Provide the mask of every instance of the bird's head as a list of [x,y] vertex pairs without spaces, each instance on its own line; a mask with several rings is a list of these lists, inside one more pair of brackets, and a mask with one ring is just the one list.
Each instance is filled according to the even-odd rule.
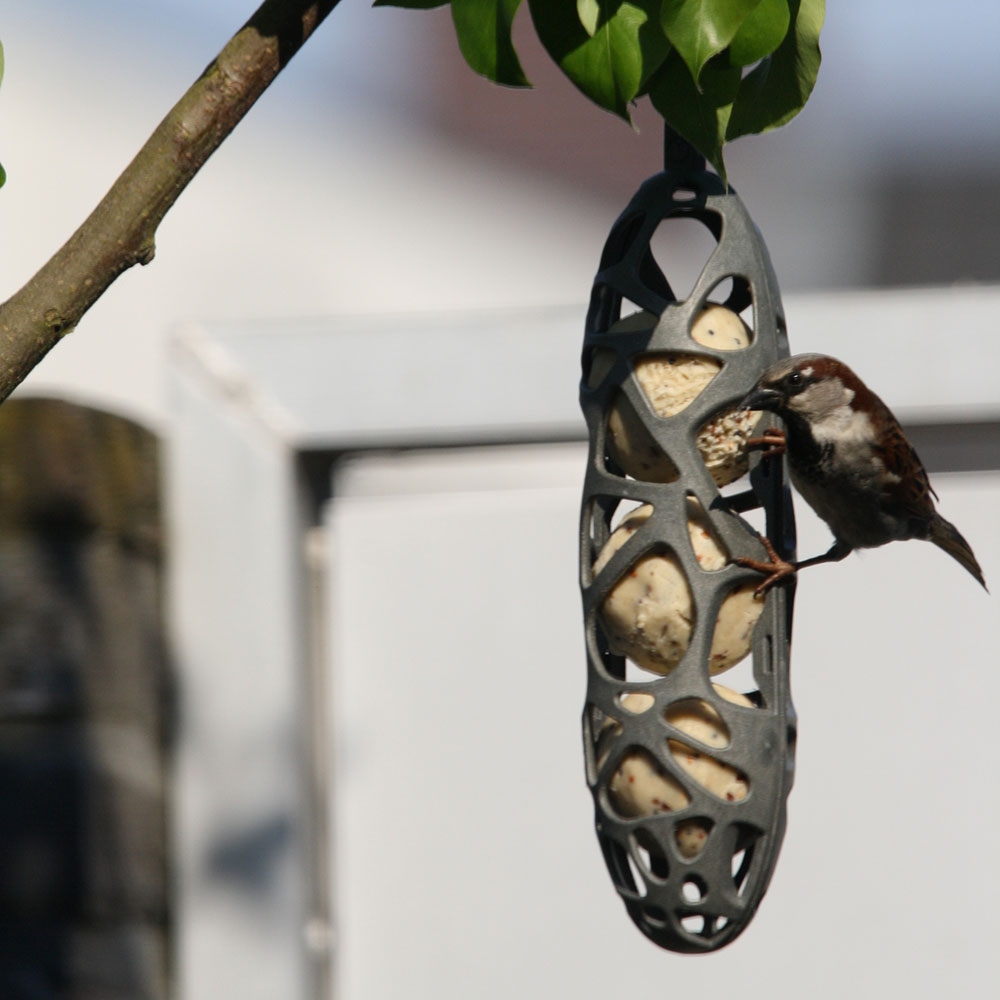
[[740,408],[771,411],[783,417],[797,416],[811,425],[821,424],[838,412],[852,408],[862,384],[848,367],[836,359],[821,354],[800,354],[776,362],[761,375],[754,387],[741,402]]

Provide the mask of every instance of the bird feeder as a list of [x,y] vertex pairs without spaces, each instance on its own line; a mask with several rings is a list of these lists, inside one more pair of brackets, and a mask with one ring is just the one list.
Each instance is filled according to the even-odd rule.
[[[789,691],[789,649],[794,581],[755,597],[760,575],[733,562],[737,557],[763,557],[755,518],[781,556],[794,559],[794,519],[781,462],[765,461],[745,443],[772,423],[736,409],[763,369],[789,352],[779,291],[764,242],[741,201],[685,142],[668,132],[664,170],[644,183],[615,223],[606,242],[586,318],[580,398],[590,438],[580,524],[580,567],[588,673],[583,724],[586,776],[594,798],[597,836],[615,888],[639,929],[661,947],[680,952],[713,952],[744,931],[767,889],[780,850],[794,770],[795,717]],[[669,233],[676,220],[697,220],[715,241],[692,289],[673,286],[650,245]]]

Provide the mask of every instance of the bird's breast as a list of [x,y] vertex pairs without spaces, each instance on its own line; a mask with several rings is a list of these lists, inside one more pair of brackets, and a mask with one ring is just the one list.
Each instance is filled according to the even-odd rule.
[[831,445],[818,451],[819,459],[802,463],[790,454],[789,466],[793,484],[802,497],[827,524],[836,538],[855,548],[877,547],[891,541],[913,536],[912,527],[907,519],[900,517],[886,490],[891,480],[898,479],[886,471],[873,451],[855,444],[846,449]]

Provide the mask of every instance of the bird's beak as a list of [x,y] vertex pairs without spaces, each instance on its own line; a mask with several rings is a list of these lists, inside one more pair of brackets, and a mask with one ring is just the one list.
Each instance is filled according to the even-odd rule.
[[778,410],[783,400],[782,394],[776,389],[766,387],[756,386],[743,398],[738,407],[741,410]]

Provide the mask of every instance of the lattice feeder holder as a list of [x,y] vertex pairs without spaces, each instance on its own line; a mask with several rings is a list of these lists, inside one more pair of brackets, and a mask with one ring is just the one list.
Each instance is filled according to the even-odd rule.
[[[750,518],[757,518],[781,555],[794,558],[794,522],[781,464],[745,447],[747,438],[776,422],[735,409],[766,366],[789,353],[777,283],[763,242],[740,199],[683,143],[667,140],[667,170],[645,182],[615,224],[605,246],[586,321],[580,401],[589,427],[590,448],[581,515],[581,577],[588,663],[588,688],[583,723],[587,780],[594,796],[597,834],[612,880],[634,922],[654,943],[679,952],[709,952],[729,943],[748,926],[768,886],[781,844],[794,768],[795,718],[789,691],[789,647],[794,582],[773,587],[762,600],[753,594],[762,577],[731,562],[736,556],[766,557]],[[698,220],[714,238],[714,246],[687,298],[678,298],[651,249],[678,219]]]

